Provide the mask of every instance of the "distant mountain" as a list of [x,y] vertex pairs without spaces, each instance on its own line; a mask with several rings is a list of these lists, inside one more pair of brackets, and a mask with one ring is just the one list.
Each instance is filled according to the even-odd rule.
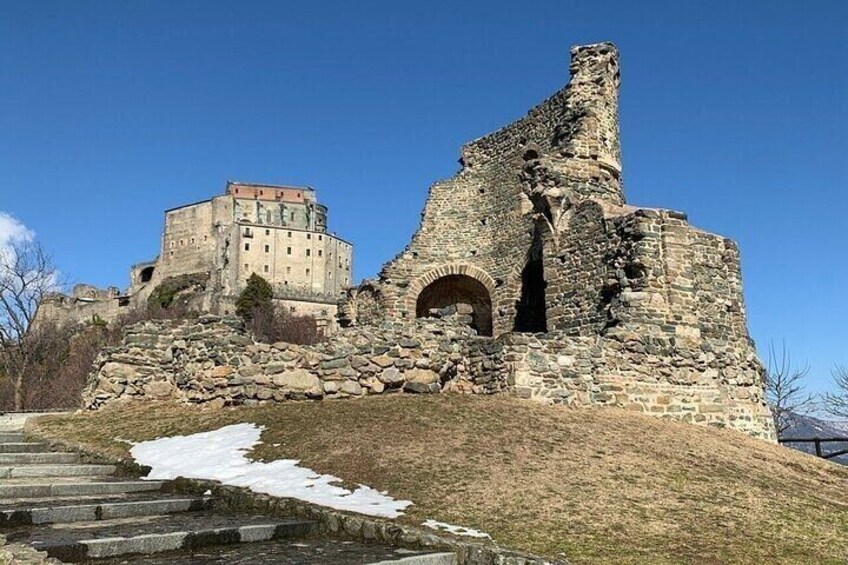
[[[848,422],[829,421],[811,416],[805,416],[794,414],[792,418],[792,426],[782,434],[784,438],[811,438],[818,437],[823,438],[848,437]],[[822,443],[822,452],[826,453],[848,449],[848,442]],[[815,445],[811,443],[787,443],[783,445],[806,453],[815,454]],[[848,454],[830,459],[844,465],[848,465]]]

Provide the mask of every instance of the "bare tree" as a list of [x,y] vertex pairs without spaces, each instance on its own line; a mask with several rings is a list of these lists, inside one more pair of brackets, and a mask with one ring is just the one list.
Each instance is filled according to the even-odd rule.
[[832,371],[832,376],[835,390],[824,394],[825,410],[835,417],[848,419],[848,366],[842,365],[836,365]]
[[5,378],[11,381],[14,399],[12,404],[15,410],[24,409],[24,383],[30,373],[40,361],[50,355],[55,343],[53,328],[38,328],[33,324],[38,306],[46,294],[56,288],[58,274],[49,256],[40,244],[30,239],[15,239],[0,248],[0,371]]
[[770,406],[779,438],[792,426],[794,415],[807,414],[814,406],[816,396],[806,393],[806,386],[803,381],[809,373],[808,365],[797,367],[793,365],[790,354],[783,342],[779,354],[773,343],[769,347],[768,362],[765,375],[765,389],[766,399]]

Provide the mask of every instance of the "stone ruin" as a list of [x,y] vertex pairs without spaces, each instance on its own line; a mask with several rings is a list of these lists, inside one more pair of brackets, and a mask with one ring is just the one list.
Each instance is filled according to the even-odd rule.
[[[448,389],[484,393],[508,390],[524,398],[565,405],[615,405],[660,416],[736,429],[773,440],[773,421],[763,397],[763,369],[747,330],[737,245],[732,240],[689,226],[685,213],[627,205],[623,192],[618,112],[619,54],[611,43],[573,47],[570,83],[515,122],[462,148],[459,173],[431,187],[418,230],[405,250],[384,266],[378,277],[350,290],[339,309],[342,331],[322,346],[303,349],[280,370],[308,372],[312,398],[402,391],[423,392],[405,384],[422,376],[405,374],[416,369],[430,371],[427,391]],[[305,396],[289,393],[282,378],[268,379],[267,363],[289,350],[281,344],[263,353],[251,342],[250,362],[232,366],[229,359],[197,365],[185,382],[195,381],[192,395],[171,378],[169,386],[187,401],[256,402]],[[119,365],[132,344],[125,343],[125,351],[102,356],[86,397],[94,408],[127,393],[116,391],[130,382]],[[384,355],[403,360],[398,381],[387,387],[381,378],[387,369],[373,360]],[[168,372],[148,368],[134,376],[133,395],[144,395],[144,384],[149,374]],[[248,379],[233,388],[231,381],[212,382],[203,376],[222,366],[216,378]],[[275,390],[256,397],[256,374]],[[446,326],[473,328],[471,334],[444,330]],[[338,379],[351,382],[342,393],[341,385],[323,385]],[[432,361],[428,347],[448,355]],[[241,367],[257,365],[250,377]]]

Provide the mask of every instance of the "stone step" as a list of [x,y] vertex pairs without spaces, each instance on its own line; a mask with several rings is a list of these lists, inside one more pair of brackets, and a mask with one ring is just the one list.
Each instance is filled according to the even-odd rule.
[[411,558],[427,558],[415,565],[453,565],[457,562],[453,554],[433,554],[424,550],[410,550],[377,544],[327,539],[312,536],[302,539],[273,541],[234,545],[211,546],[190,550],[146,555],[124,556],[96,561],[97,565],[310,565],[358,565],[383,563],[409,565],[416,564]]
[[43,452],[47,451],[47,445],[42,443],[26,442],[0,442],[0,453],[30,453]]
[[115,465],[95,465],[70,464],[66,465],[34,465],[0,466],[0,478],[37,478],[60,477],[86,477],[105,476],[113,474],[116,470]]
[[150,554],[168,551],[191,550],[208,546],[234,544],[300,537],[308,535],[315,527],[315,523],[297,519],[271,520],[263,517],[245,516],[225,516],[202,512],[188,513],[130,519],[105,520],[97,522],[80,522],[70,525],[35,526],[27,529],[15,529],[6,534],[8,543],[27,543],[39,551],[45,551],[49,556],[68,562],[79,562],[101,558],[133,554]]
[[0,443],[11,442],[9,443],[24,442],[24,434],[21,432],[0,432]]
[[0,507],[0,528],[10,527],[77,522],[89,522],[146,516],[156,516],[181,512],[208,510],[211,506],[211,497],[187,497],[163,496],[153,499],[119,500],[93,500],[82,504],[56,503],[52,500],[26,504],[18,504],[8,508]]
[[158,481],[86,480],[84,477],[74,480],[43,482],[28,480],[12,480],[0,482],[0,501],[14,499],[56,497],[87,496],[102,496],[131,493],[156,491],[160,491],[165,483]]
[[54,452],[34,453],[27,453],[0,453],[0,465],[17,464],[71,464],[78,463],[80,459],[78,453],[58,453]]

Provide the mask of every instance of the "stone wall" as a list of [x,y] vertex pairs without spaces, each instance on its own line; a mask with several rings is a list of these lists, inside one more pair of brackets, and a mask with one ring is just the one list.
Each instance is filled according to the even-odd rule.
[[84,398],[85,407],[95,409],[117,399],[173,399],[193,403],[212,403],[219,406],[295,400],[344,398],[387,393],[433,393],[447,390],[482,394],[503,391],[508,387],[500,358],[500,344],[475,336],[470,329],[441,320],[429,320],[403,325],[387,323],[377,327],[344,329],[326,342],[313,346],[299,346],[285,343],[267,344],[254,342],[237,319],[206,316],[194,321],[180,323],[164,320],[141,323],[127,328],[122,346],[101,351]]
[[739,348],[735,343],[719,340],[691,340],[664,334],[647,335],[641,332],[618,329],[602,338],[573,336],[558,332],[542,334],[508,334],[501,337],[505,369],[519,397],[572,406],[611,405],[645,413],[700,424],[731,428],[769,440],[775,440],[773,422],[762,392],[762,367],[753,348]]
[[168,399],[221,406],[289,401],[352,398],[375,394],[452,392],[482,394],[513,392],[522,398],[571,406],[612,405],[694,423],[728,427],[768,439],[775,437],[770,416],[762,398],[761,367],[752,349],[740,350],[732,343],[719,340],[706,341],[628,331],[618,328],[603,339],[569,335],[562,332],[531,334],[507,333],[495,338],[480,337],[456,319],[424,319],[402,324],[387,322],[374,326],[346,328],[316,346],[255,343],[238,320],[209,316],[179,324],[171,321],[144,322],[128,328],[121,346],[104,350],[99,356],[83,399],[87,408],[96,409],[120,399]]

